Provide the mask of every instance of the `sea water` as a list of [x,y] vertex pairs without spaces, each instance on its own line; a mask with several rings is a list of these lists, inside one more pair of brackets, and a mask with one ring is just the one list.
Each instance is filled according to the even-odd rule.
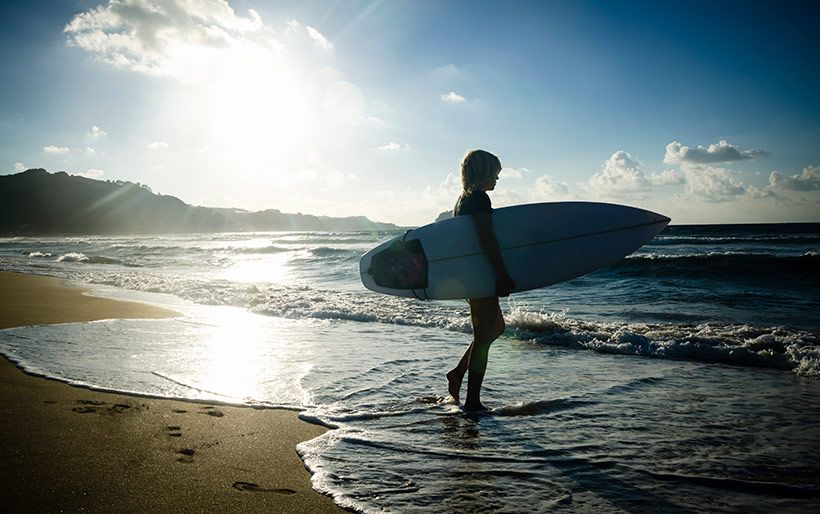
[[0,330],[0,351],[30,371],[90,387],[150,395],[300,409],[302,419],[336,428],[298,448],[318,490],[332,495],[340,505],[366,511],[727,511],[816,510],[820,505],[820,344],[820,255],[820,224],[672,226],[632,256],[588,276],[502,300],[508,331],[492,346],[483,399],[490,412],[466,415],[447,396],[443,374],[455,365],[470,340],[466,302],[425,302],[377,295],[361,288],[357,260],[365,251],[398,233],[329,233],[303,232],[200,234],[166,236],[17,238],[0,239],[0,269],[62,277],[107,297],[145,301],[177,310],[183,316],[167,320],[118,320]]

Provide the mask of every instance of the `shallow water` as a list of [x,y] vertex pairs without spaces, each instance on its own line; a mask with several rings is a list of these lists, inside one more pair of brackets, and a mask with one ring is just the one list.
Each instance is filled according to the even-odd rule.
[[0,238],[0,269],[47,274],[74,280],[102,296],[145,301],[178,310],[184,317],[168,320],[121,320],[0,330],[0,350],[33,372],[92,387],[152,395],[304,409],[302,418],[339,428],[298,448],[314,475],[314,487],[359,510],[532,511],[805,511],[820,508],[820,430],[819,273],[820,232],[817,225],[777,226],[673,227],[632,257],[596,273],[551,288],[522,294],[502,303],[509,329],[491,350],[484,400],[492,411],[468,416],[447,399],[443,373],[455,365],[470,337],[464,302],[422,302],[370,294],[359,286],[356,265],[360,254],[393,234],[262,233],[138,237]]
[[469,416],[444,398],[443,370],[456,361],[465,344],[464,335],[434,329],[341,321],[291,320],[254,315],[235,308],[182,305],[186,318],[170,320],[123,320],[3,330],[1,350],[36,372],[103,388],[161,396],[207,399],[235,403],[306,408],[301,417],[339,428],[298,446],[319,490],[333,495],[340,504],[368,511],[409,511],[430,509],[506,511],[564,509],[572,511],[745,510],[757,504],[761,510],[800,510],[820,505],[820,463],[815,452],[820,445],[820,382],[780,371],[584,352],[506,338],[494,344],[484,397],[491,411]]

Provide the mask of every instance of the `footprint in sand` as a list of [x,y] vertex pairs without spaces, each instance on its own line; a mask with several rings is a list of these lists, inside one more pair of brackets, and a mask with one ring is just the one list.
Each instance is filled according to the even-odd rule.
[[180,414],[186,413],[189,411],[182,409],[173,409],[172,412]]
[[182,435],[181,431],[181,427],[177,425],[170,425],[165,428],[167,429],[169,433],[167,434],[171,437],[181,437]]
[[257,484],[243,481],[233,482],[232,487],[240,491],[248,492],[271,493],[289,495],[296,494],[297,491],[285,488],[265,488]]
[[177,458],[177,462],[186,463],[193,463],[193,456],[196,450],[189,448],[183,448],[175,452],[181,456]]
[[217,417],[223,417],[224,413],[210,406],[207,406],[202,408],[201,414],[206,414],[210,416]]
[[76,403],[81,405],[70,409],[74,412],[81,413],[93,413],[98,411],[97,407],[105,404],[105,402],[94,400],[89,400],[81,399],[76,401]]
[[73,412],[82,413],[93,413],[97,412],[97,408],[92,406],[77,406],[79,407],[74,407],[71,409]]
[[107,404],[103,401],[91,400],[76,400],[76,403],[80,404],[79,406],[71,408],[73,412],[82,413],[97,413],[110,415],[123,413],[131,409],[132,405],[122,404],[115,404],[107,408],[101,408]]

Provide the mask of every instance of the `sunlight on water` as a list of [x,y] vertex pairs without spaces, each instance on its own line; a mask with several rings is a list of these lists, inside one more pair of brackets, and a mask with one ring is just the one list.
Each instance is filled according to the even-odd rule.
[[276,284],[281,283],[287,278],[289,269],[287,265],[290,257],[285,253],[281,254],[266,256],[261,258],[255,257],[237,260],[234,265],[224,271],[219,277],[226,280],[243,283],[255,283],[259,282]]
[[223,309],[218,318],[212,320],[215,325],[202,333],[203,340],[201,344],[205,362],[202,367],[201,388],[219,393],[232,398],[257,398],[262,397],[261,383],[267,378],[277,378],[282,366],[288,364],[281,361],[261,358],[270,352],[277,353],[276,348],[283,346],[281,341],[271,337],[269,324],[265,319],[238,309]]

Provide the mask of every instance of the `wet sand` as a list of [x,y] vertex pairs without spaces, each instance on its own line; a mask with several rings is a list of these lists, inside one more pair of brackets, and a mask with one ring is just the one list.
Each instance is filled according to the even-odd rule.
[[[300,421],[294,411],[244,408],[214,404],[155,399],[93,391],[25,374],[5,359],[0,359],[0,458],[7,472],[0,486],[0,503],[5,511],[178,512],[342,512],[329,498],[311,490],[308,473],[295,451],[295,444],[319,436],[326,429]],[[173,312],[147,305],[90,297],[54,278],[0,272],[0,328],[37,324],[117,318],[156,318],[177,316]]]

